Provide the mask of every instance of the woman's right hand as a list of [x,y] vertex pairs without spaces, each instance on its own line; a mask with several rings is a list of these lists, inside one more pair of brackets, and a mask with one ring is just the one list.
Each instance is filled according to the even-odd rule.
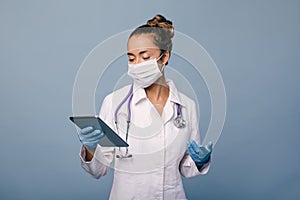
[[79,139],[81,142],[87,149],[92,150],[96,149],[97,145],[98,142],[104,137],[104,133],[103,131],[98,129],[94,129],[93,127],[89,126],[80,130],[79,134],[78,132]]

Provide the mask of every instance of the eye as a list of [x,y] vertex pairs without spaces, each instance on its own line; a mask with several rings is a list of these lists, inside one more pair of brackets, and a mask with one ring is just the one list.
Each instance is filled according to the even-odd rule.
[[145,60],[147,60],[151,57],[149,56],[145,57],[142,58]]
[[135,59],[135,57],[130,56],[129,58],[128,56],[128,61],[131,62],[133,62]]

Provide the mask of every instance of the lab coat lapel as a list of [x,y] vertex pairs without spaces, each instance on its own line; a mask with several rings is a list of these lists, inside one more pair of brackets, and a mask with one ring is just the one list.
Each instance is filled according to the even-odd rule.
[[166,123],[173,118],[174,118],[174,114],[175,116],[177,113],[176,107],[176,103],[182,105],[182,103],[179,97],[179,95],[176,87],[174,83],[169,79],[167,79],[167,83],[169,87],[170,91],[169,93],[169,97],[164,108],[163,114],[162,118],[163,116],[164,123]]
[[174,114],[174,103],[168,100],[165,105],[162,116],[162,118],[165,125],[167,122],[173,118]]

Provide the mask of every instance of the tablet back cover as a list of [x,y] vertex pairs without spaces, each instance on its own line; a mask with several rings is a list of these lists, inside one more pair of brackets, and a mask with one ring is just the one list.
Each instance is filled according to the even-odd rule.
[[116,133],[102,120],[97,116],[73,116],[75,117],[70,117],[70,120],[74,123],[80,128],[84,128],[88,126],[92,126],[95,129],[102,129],[105,135],[105,137],[100,140],[99,143],[101,146],[106,147],[128,147],[129,145]]

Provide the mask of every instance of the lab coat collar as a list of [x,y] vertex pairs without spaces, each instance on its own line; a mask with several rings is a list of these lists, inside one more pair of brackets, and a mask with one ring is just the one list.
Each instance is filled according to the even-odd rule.
[[185,105],[182,100],[181,101],[180,95],[174,83],[171,79],[167,79],[166,81],[168,86],[169,86],[170,90],[169,99],[170,101],[175,103],[178,104],[179,104],[184,107]]
[[[179,104],[182,106],[185,106],[182,101],[180,97],[179,93],[174,83],[171,79],[166,79],[166,82],[169,87],[170,91],[169,96],[169,101]],[[135,105],[142,101],[147,99],[147,97],[146,93],[144,89],[139,87],[135,84],[133,86],[133,97],[132,101]]]

